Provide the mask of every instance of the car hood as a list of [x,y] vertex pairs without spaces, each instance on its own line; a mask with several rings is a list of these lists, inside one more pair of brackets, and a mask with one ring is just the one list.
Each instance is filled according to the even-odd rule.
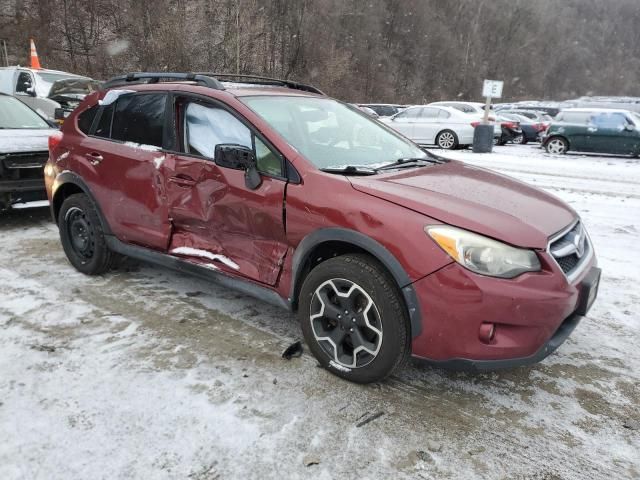
[[48,137],[53,133],[57,131],[56,129],[46,129],[0,129],[0,154],[7,153],[46,151],[48,150]]
[[436,166],[409,169],[389,174],[349,178],[354,188],[359,191],[400,205],[428,216],[435,220],[482,234],[517,246],[542,249],[546,248],[549,237],[561,230],[577,218],[576,212],[558,198],[509,177],[456,161],[451,161]]

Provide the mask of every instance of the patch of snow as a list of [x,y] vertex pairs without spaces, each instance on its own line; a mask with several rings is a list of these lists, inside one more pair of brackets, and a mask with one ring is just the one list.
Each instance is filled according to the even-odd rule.
[[42,200],[40,201],[22,202],[13,204],[12,207],[14,209],[20,209],[35,208],[48,207],[49,205],[49,201],[47,200]]
[[209,259],[213,261],[218,261],[222,263],[235,270],[239,270],[240,266],[227,257],[223,255],[217,254],[212,253],[205,250],[196,249],[189,247],[179,247],[172,249],[170,253],[180,255],[196,257],[205,258]]
[[166,155],[162,155],[164,156],[154,158],[153,161],[156,169],[159,169],[163,164],[166,159]]
[[120,89],[112,89],[114,90],[109,90],[102,100],[99,100],[99,105],[109,105],[115,102],[120,96],[128,94],[135,93],[136,92],[132,90]]
[[161,147],[151,145],[135,143],[136,142],[124,142],[124,145],[134,148],[146,151],[153,152],[160,151]]

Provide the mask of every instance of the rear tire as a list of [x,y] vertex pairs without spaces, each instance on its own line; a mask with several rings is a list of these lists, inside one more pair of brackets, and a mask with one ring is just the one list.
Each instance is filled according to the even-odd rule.
[[550,138],[545,145],[546,152],[550,154],[559,155],[566,154],[569,148],[568,142],[562,137],[556,137],[558,136]]
[[324,261],[309,273],[301,289],[298,312],[305,341],[321,366],[340,377],[356,383],[368,383],[382,380],[403,364],[409,356],[410,346],[410,334],[408,316],[401,294],[395,283],[383,267],[370,256],[361,254],[349,254]]
[[107,246],[100,219],[93,201],[86,194],[74,194],[65,199],[61,207],[58,218],[58,225],[62,245],[69,262],[79,271],[88,275],[97,275],[109,271],[117,257],[115,253],[111,252]]
[[513,142],[514,144],[523,145],[527,144],[527,140],[525,134],[523,133],[519,135],[514,136]]
[[439,148],[446,149],[455,149],[459,146],[459,141],[456,133],[451,130],[444,130],[439,132],[436,138],[436,144]]

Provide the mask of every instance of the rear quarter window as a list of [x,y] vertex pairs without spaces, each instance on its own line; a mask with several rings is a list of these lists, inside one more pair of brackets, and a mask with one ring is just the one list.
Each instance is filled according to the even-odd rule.
[[110,138],[111,134],[111,129],[114,107],[113,103],[102,108],[98,122],[95,130],[93,134],[99,137]]
[[119,98],[116,104],[111,129],[111,139],[153,146],[162,147],[167,94],[141,94],[139,95],[126,95]]
[[99,107],[98,105],[94,105],[94,106],[90,108],[79,114],[77,121],[78,127],[80,131],[86,135],[90,134],[91,127],[98,111]]

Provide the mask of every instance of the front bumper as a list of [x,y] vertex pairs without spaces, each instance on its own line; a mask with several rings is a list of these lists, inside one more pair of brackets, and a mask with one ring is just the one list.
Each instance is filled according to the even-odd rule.
[[[468,370],[489,370],[515,367],[540,361],[558,348],[574,329],[592,302],[597,290],[599,275],[594,256],[578,277],[570,284],[559,267],[543,257],[543,271],[534,273],[524,274],[514,279],[501,279],[477,275],[454,263],[414,283],[422,315],[422,332],[412,340],[412,353],[414,357],[439,366]],[[495,335],[491,341],[482,340],[480,333],[483,323],[495,324]],[[591,282],[595,282],[596,288],[594,293],[586,287]]]
[[43,178],[39,178],[35,179],[15,180],[0,180],[0,193],[8,193],[31,192],[38,191],[45,192],[45,184]]
[[463,358],[458,358],[447,360],[433,360],[419,357],[415,357],[422,361],[436,367],[460,371],[469,371],[473,372],[490,371],[513,368],[529,365],[540,362],[554,352],[569,336],[577,326],[583,317],[574,313],[564,321],[553,336],[535,353],[527,357],[523,357],[491,360],[474,360]]

